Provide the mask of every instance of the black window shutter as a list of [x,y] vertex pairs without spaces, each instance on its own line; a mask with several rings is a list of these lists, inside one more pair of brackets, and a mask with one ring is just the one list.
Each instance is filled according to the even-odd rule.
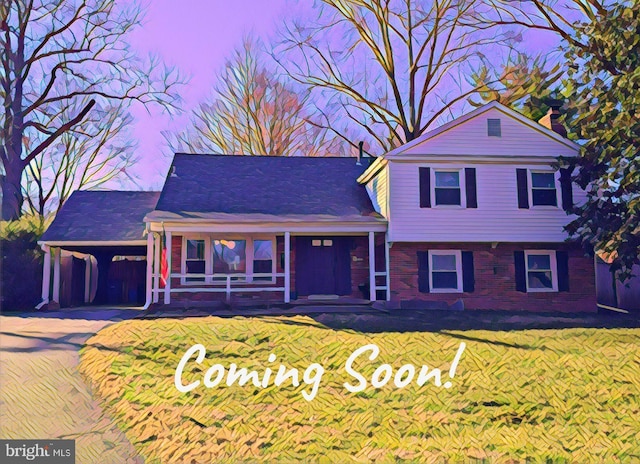
[[558,291],[563,292],[569,292],[569,278],[568,257],[568,253],[565,251],[557,251],[556,254],[557,267],[558,277]]
[[526,279],[525,256],[524,251],[515,251],[514,254],[515,272],[516,290],[520,292],[526,292]]
[[428,293],[430,291],[429,286],[429,257],[427,251],[417,251],[418,267],[418,281],[419,291],[424,293]]
[[527,169],[516,169],[517,179],[518,206],[518,208],[525,209],[529,209],[528,192]]
[[462,258],[463,288],[463,292],[474,292],[475,288],[474,266],[473,257],[473,252],[463,251],[461,254]]
[[430,187],[430,168],[426,167],[420,167],[419,170],[420,194],[420,208],[431,208]]
[[477,208],[477,200],[476,177],[476,168],[466,168],[465,171],[466,202],[466,208]]
[[562,168],[564,169],[560,169],[560,180],[562,199],[562,203],[564,211],[570,211],[573,206],[573,197],[571,175],[571,171],[568,169]]

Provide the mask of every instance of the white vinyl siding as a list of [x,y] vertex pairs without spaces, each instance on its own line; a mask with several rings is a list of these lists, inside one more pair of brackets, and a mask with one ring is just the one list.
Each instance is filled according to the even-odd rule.
[[[577,154],[575,150],[553,139],[542,132],[544,128],[540,125],[540,130],[528,126],[507,115],[496,108],[493,108],[471,119],[403,152],[405,155],[443,154],[493,156],[497,155],[520,156],[552,156],[556,157],[560,155],[573,156]],[[501,136],[497,137],[488,135],[488,119],[501,119]]]
[[375,210],[385,218],[389,218],[388,171],[388,164],[372,179],[366,184],[366,188]]
[[[571,219],[561,207],[536,207],[528,209],[518,209],[516,169],[521,168],[535,170],[550,169],[545,165],[470,163],[404,162],[394,161],[388,164],[390,184],[392,188],[389,201],[392,206],[393,220],[389,222],[389,241],[394,242],[457,242],[562,242],[568,237],[563,228]],[[421,166],[444,170],[476,167],[476,175],[478,208],[420,208],[419,193],[419,170]],[[584,201],[584,192],[574,185],[574,203],[579,204]]]

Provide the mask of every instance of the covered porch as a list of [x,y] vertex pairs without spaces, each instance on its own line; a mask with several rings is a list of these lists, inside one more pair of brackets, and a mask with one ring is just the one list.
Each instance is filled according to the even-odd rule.
[[[185,301],[192,303],[218,301],[237,304],[275,302],[300,304],[309,301],[365,301],[388,300],[390,296],[388,281],[389,253],[386,237],[386,222],[376,218],[343,223],[284,221],[247,220],[240,222],[185,221],[175,222],[155,221],[152,217],[148,216],[147,255],[147,304],[169,305]],[[163,255],[165,260],[166,285],[163,285]]]

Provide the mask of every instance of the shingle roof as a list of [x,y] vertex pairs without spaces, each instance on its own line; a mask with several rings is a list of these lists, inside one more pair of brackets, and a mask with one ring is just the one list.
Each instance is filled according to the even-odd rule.
[[164,217],[204,217],[208,213],[218,213],[230,215],[259,215],[280,216],[311,215],[333,217],[361,217],[371,215],[374,210],[365,187],[357,183],[357,179],[368,166],[370,159],[364,159],[361,165],[356,165],[356,158],[334,157],[291,157],[176,154],[155,211],[150,217],[157,218],[164,212],[173,213]]
[[53,242],[62,241],[123,241],[142,240],[145,227],[143,220],[145,215],[153,210],[161,192],[127,191],[75,191],[66,201],[52,223],[42,237],[41,241]]

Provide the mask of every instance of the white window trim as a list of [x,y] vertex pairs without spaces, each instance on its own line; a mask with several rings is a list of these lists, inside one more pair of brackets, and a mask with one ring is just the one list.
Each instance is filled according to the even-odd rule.
[[[560,208],[561,202],[561,195],[559,179],[559,172],[549,169],[527,169],[528,177],[528,197],[530,208],[541,209],[551,209],[555,210]],[[533,200],[533,173],[550,174],[554,174],[554,183],[556,194],[556,205],[534,205]]]
[[[247,281],[260,284],[261,283],[275,283],[276,279],[275,275],[277,271],[277,241],[275,236],[253,236],[247,239],[247,245],[249,248],[249,241],[251,242],[250,249],[251,258],[251,262],[250,269],[247,269]],[[268,241],[269,239],[272,243],[272,276],[270,280],[259,280],[254,282],[252,277],[253,273],[254,249],[254,240]],[[247,253],[247,265],[249,268],[249,253]]]
[[[204,241],[205,249],[204,251],[205,255],[205,274],[210,274],[211,270],[209,267],[210,263],[208,262],[207,257],[210,252],[210,241],[206,235],[199,234],[182,235],[181,258],[181,274],[183,275],[187,273],[186,265],[187,261],[187,240],[200,240]],[[208,277],[203,281],[187,281],[185,277],[180,277],[180,284],[186,286],[199,286],[208,283]]]
[[[432,168],[430,171],[431,188],[432,208],[453,209],[466,209],[466,181],[464,168],[438,168]],[[460,205],[438,205],[436,198],[436,172],[458,172],[460,193]]]
[[[525,250],[525,260],[524,264],[525,268],[525,278],[526,288],[528,293],[558,292],[558,277],[556,251],[554,250]],[[550,256],[550,268],[552,279],[552,288],[529,288],[529,282],[528,275],[530,270],[528,266],[528,257],[532,255],[535,256]]]
[[[232,281],[237,283],[266,284],[273,284],[277,281],[275,275],[269,280],[253,280],[253,274],[254,240],[272,241],[272,274],[276,274],[277,270],[277,241],[276,236],[272,235],[263,236],[261,235],[244,236],[234,235],[225,235],[221,237],[217,235],[205,234],[184,234],[182,238],[181,263],[181,274],[186,274],[187,240],[204,240],[205,244],[205,274],[213,274],[213,240],[219,239],[232,240],[243,240],[247,243],[245,251],[246,255],[246,278],[242,278]],[[188,282],[185,277],[181,277],[180,281],[181,285],[188,286],[217,285],[222,286],[227,285],[225,281],[214,280],[212,277],[205,278],[205,281],[197,282]]]
[[[429,250],[429,285],[430,293],[463,293],[462,261],[460,250]],[[433,285],[433,271],[434,273],[433,258],[434,255],[447,255],[445,256],[454,255],[455,257],[456,263],[457,289],[436,289]]]

